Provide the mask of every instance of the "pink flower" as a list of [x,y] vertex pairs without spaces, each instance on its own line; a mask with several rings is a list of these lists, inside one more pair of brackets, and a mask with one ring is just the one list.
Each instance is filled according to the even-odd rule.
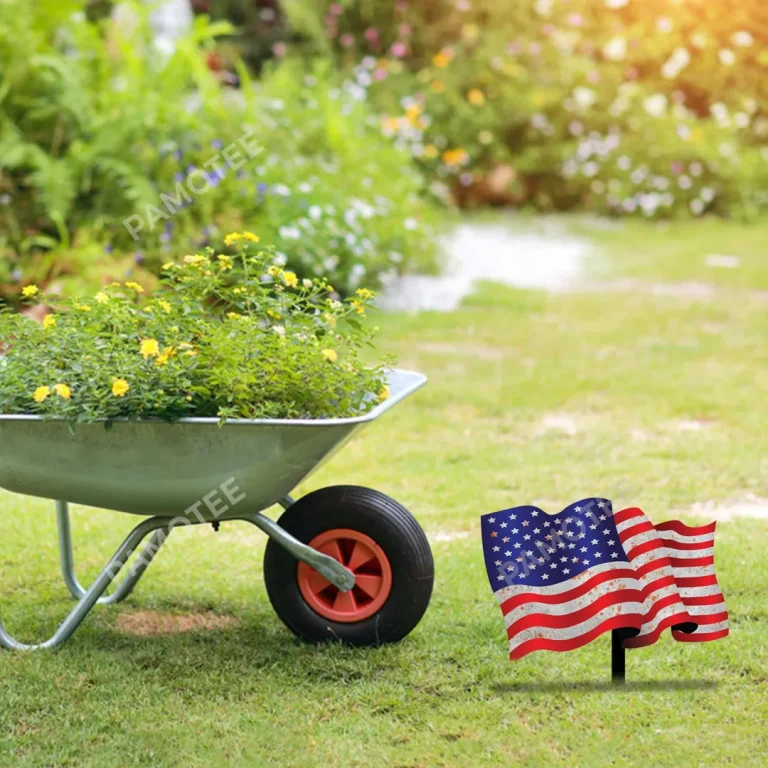
[[540,43],[534,41],[529,44],[528,49],[529,53],[534,56],[538,56],[542,51],[542,47]]
[[287,52],[287,45],[283,42],[278,42],[274,44],[272,49],[275,56],[281,58],[285,56]]
[[684,168],[681,162],[676,161],[672,163],[671,167],[673,172],[677,175],[679,175],[683,173]]
[[572,13],[568,15],[567,20],[570,25],[579,27],[583,26],[584,22],[583,18],[580,14],[576,13]]
[[412,29],[411,25],[407,24],[401,24],[399,28],[400,35],[403,37],[409,37],[412,33]]
[[377,68],[374,72],[374,79],[380,82],[386,80],[388,76],[388,73],[385,69]]
[[600,73],[596,70],[590,70],[587,74],[587,79],[589,83],[595,84],[600,81]]
[[335,3],[330,6],[329,12],[336,16],[340,16],[343,14],[343,10],[342,6],[337,3]]
[[340,40],[341,46],[348,48],[354,46],[354,37],[348,33],[341,36]]
[[543,24],[541,30],[543,35],[550,36],[554,33],[556,28],[551,24]]
[[510,55],[516,55],[521,52],[522,48],[519,42],[512,42],[507,45],[507,53]]
[[400,41],[393,43],[391,50],[392,55],[396,58],[401,58],[407,55],[408,51],[408,48],[406,44]]
[[395,10],[399,12],[404,12],[408,7],[408,3],[404,0],[397,0],[399,1],[395,3]]
[[373,42],[378,40],[378,34],[379,34],[377,30],[373,28],[368,28],[364,33],[366,38],[369,42]]

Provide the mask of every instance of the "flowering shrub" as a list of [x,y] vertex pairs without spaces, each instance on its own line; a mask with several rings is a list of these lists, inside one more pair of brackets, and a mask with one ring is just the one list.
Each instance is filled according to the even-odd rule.
[[354,0],[342,2],[298,2],[302,9],[321,8],[317,48],[331,47],[357,87],[364,89],[381,118],[382,132],[411,153],[431,178],[452,188],[460,200],[488,194],[487,186],[503,185],[496,195],[511,202],[531,201],[541,208],[566,208],[578,205],[614,213],[642,212],[645,216],[739,212],[754,213],[768,205],[768,148],[768,94],[764,70],[768,63],[768,21],[763,0],[738,2],[635,0],[404,0],[388,4]]
[[55,309],[40,325],[9,311],[0,315],[0,338],[6,340],[5,356],[0,359],[0,413],[35,414],[78,422],[117,418],[170,420],[191,416],[225,419],[342,417],[362,414],[387,395],[382,366],[367,367],[360,358],[360,347],[371,342],[376,330],[363,325],[373,293],[363,288],[345,302],[333,299],[326,279],[310,280],[274,264],[274,251],[259,249],[257,236],[247,233],[227,235],[225,252],[206,251],[186,256],[181,263],[166,263],[159,289],[148,299],[138,282],[114,283],[86,299],[67,300],[43,295],[35,285],[24,287],[25,300],[47,302]]

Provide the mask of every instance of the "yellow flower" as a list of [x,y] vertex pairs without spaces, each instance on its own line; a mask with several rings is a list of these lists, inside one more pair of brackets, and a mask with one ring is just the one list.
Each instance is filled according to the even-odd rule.
[[357,300],[352,300],[351,304],[357,313],[362,316],[365,316],[365,307],[362,303]]
[[94,296],[94,300],[99,303],[103,304],[107,302],[109,298],[107,294],[103,292],[99,292]]
[[414,127],[418,124],[421,113],[421,107],[417,104],[413,104],[406,109],[406,118]]
[[155,362],[156,367],[160,368],[167,364],[169,360],[169,355],[164,353],[159,356]]
[[71,389],[67,385],[59,383],[59,384],[54,385],[53,389],[56,393],[58,395],[64,399],[70,399],[71,395]]
[[158,300],[158,304],[166,313],[170,313],[171,309],[171,307],[170,303],[165,300],[160,299],[162,300]]
[[185,264],[196,266],[198,266],[204,262],[207,261],[206,257],[200,254],[196,254],[192,255],[186,255],[183,260]]
[[289,287],[296,287],[298,284],[298,279],[295,273],[290,271],[288,271],[283,273],[282,277],[285,283]]
[[382,402],[386,400],[390,397],[391,392],[389,386],[385,385],[381,391],[378,396],[378,402]]
[[430,90],[437,94],[442,94],[445,90],[445,85],[443,81],[438,79],[433,81],[430,85]]
[[438,148],[433,144],[428,144],[424,149],[424,156],[430,159],[433,159],[438,156],[439,152]]
[[163,270],[170,270],[176,265],[172,262],[166,262],[162,267]]
[[92,308],[88,305],[82,304],[78,305],[76,305],[76,308],[81,311],[85,312],[89,312]]
[[230,312],[225,316],[230,319],[235,320],[239,319],[243,316],[242,315],[236,312]]
[[133,290],[137,293],[144,293],[144,288],[136,282],[125,282],[125,286]]
[[397,132],[399,127],[399,119],[395,117],[383,117],[382,120],[382,130],[387,134],[392,134]]
[[29,285],[24,287],[22,291],[22,296],[26,298],[32,297],[39,293],[39,288],[35,285]]
[[484,92],[477,88],[473,88],[468,91],[467,96],[468,101],[474,106],[479,106],[485,103],[486,98]]
[[218,260],[220,263],[223,270],[228,270],[233,268],[233,263],[232,259],[228,256],[224,255],[219,255]]
[[151,357],[155,357],[160,354],[158,342],[154,339],[145,339],[141,341],[140,352],[145,360]]
[[271,276],[275,277],[281,274],[282,270],[277,266],[273,265],[268,268],[267,273]]
[[53,315],[47,315],[43,321],[43,329],[48,330],[56,326],[57,322],[57,318]]
[[242,287],[236,287],[233,289],[233,293],[237,295],[241,294],[245,292],[245,289]]
[[453,57],[453,52],[447,48],[443,48],[440,52],[433,57],[433,65],[439,68],[443,68],[447,67],[450,63]]
[[335,328],[337,324],[337,321],[335,317],[329,313],[325,313],[324,317],[330,328]]
[[338,360],[338,355],[336,351],[332,349],[325,349],[321,351],[323,355],[329,362],[334,363]]
[[456,166],[465,164],[469,159],[468,153],[464,149],[458,148],[457,149],[447,150],[443,153],[443,162],[449,166]]
[[369,299],[373,298],[375,294],[372,290],[365,288],[359,288],[356,292],[357,296],[363,299]]
[[121,379],[114,379],[112,387],[112,394],[117,397],[124,397],[129,389],[129,384],[125,380]]
[[224,242],[226,246],[229,246],[243,238],[239,233],[230,233],[224,237]]
[[541,91],[535,91],[532,96],[532,100],[534,105],[538,107],[544,106],[546,104],[547,98],[545,93]]
[[48,397],[50,393],[50,388],[47,386],[40,386],[35,390],[33,394],[33,398],[35,402],[40,403],[44,401]]
[[242,238],[249,241],[257,243],[260,241],[260,237],[248,231],[242,232]]

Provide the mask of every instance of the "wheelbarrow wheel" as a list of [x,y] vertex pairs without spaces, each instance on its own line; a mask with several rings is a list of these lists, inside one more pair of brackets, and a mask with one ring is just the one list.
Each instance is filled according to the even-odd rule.
[[407,509],[382,493],[357,486],[336,486],[315,491],[297,501],[280,517],[279,524],[294,537],[343,563],[356,576],[356,586],[348,592],[342,592],[311,567],[298,561],[272,539],[267,544],[264,562],[264,577],[268,596],[278,616],[293,633],[306,640],[316,642],[335,639],[354,646],[370,646],[399,641],[411,632],[422,618],[429,604],[434,580],[434,565],[428,541],[422,529]]

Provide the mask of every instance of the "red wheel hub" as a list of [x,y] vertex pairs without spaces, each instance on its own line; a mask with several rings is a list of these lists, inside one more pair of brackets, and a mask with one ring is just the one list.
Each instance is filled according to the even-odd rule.
[[298,583],[303,597],[315,612],[327,619],[343,623],[359,622],[375,614],[384,604],[391,593],[392,583],[392,570],[387,556],[374,540],[362,533],[349,529],[332,529],[319,534],[310,541],[309,546],[337,560],[355,575],[356,583],[352,590],[344,593],[322,575],[305,563],[298,563]]

